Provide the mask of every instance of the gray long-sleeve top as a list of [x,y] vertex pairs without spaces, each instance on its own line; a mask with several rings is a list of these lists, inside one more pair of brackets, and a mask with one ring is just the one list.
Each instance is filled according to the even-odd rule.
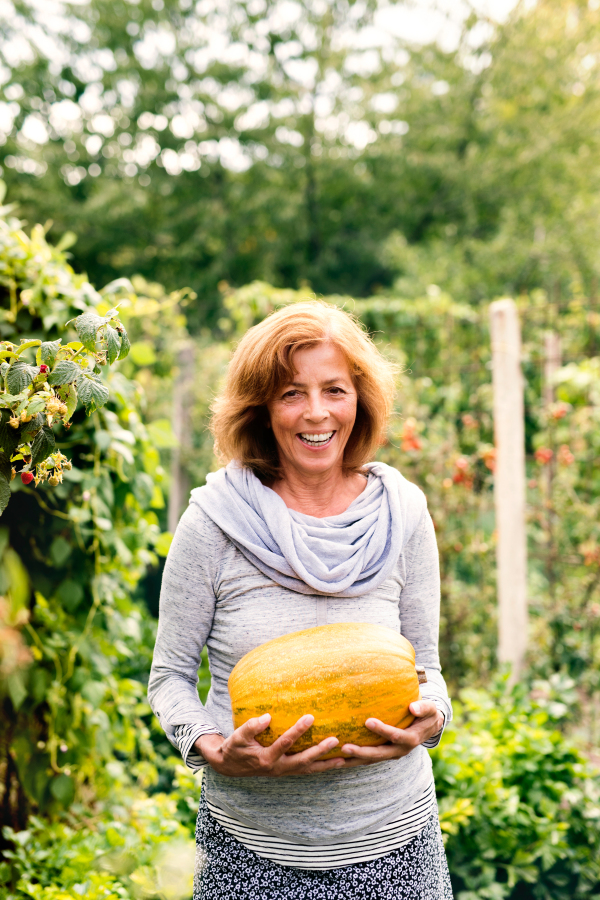
[[[158,631],[148,691],[150,703],[170,741],[179,749],[189,768],[197,769],[206,763],[193,745],[205,733],[232,734],[233,724],[227,682],[234,665],[251,649],[283,634],[336,622],[367,622],[387,626],[401,632],[415,647],[417,665],[425,666],[428,682],[420,687],[423,698],[434,700],[448,722],[453,714],[439,663],[438,642],[440,588],[438,554],[433,526],[422,491],[407,482],[403,502],[412,505],[410,518],[417,523],[412,534],[406,534],[393,574],[376,589],[356,598],[301,594],[277,584],[253,566],[192,499],[176,530],[163,575]],[[433,738],[401,759],[308,776],[231,778],[208,768],[204,774],[211,801],[237,819],[263,831],[301,843],[320,844],[353,839],[394,820],[422,794],[432,780],[431,763],[425,746],[435,746]],[[207,646],[212,683],[205,706],[197,695],[197,676],[202,649]]]

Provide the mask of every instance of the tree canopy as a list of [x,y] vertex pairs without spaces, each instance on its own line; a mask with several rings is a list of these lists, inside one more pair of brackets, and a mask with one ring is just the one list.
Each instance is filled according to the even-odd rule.
[[391,34],[375,39],[372,24],[382,13],[382,5],[349,0],[229,0],[225,3],[183,0],[92,0],[84,4],[60,3],[54,16],[26,2],[16,5],[2,41],[1,159],[12,193],[30,220],[53,219],[55,233],[76,230],[75,265],[101,283],[137,272],[170,288],[188,283],[199,296],[189,318],[192,326],[215,325],[221,306],[219,282],[239,286],[259,277],[277,285],[367,296],[400,278],[405,295],[418,294],[430,281],[441,281],[455,296],[471,301],[538,287],[558,289],[577,279],[593,290],[598,274],[598,63],[600,12],[593,4],[542,0],[533,6],[521,3],[502,25],[473,14],[465,22],[456,48],[414,47]]

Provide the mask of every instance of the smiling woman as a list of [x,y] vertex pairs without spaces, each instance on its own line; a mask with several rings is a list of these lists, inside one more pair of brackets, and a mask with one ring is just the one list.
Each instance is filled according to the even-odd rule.
[[[357,900],[373,896],[398,900],[450,900],[452,894],[438,821],[431,765],[426,748],[436,746],[452,713],[438,656],[439,576],[435,535],[423,493],[394,469],[371,460],[385,432],[393,397],[394,371],[356,320],[338,308],[314,300],[285,307],[248,331],[236,348],[222,394],[215,400],[212,426],[216,448],[226,466],[209,475],[205,486],[193,490],[190,505],[179,523],[164,571],[157,641],[149,686],[150,702],[167,734],[193,770],[207,765],[198,819],[195,900],[322,900]],[[314,726],[323,728],[324,709],[307,707],[298,694],[297,722],[266,748],[256,739],[272,721],[269,711],[234,728],[227,682],[235,665],[250,651],[280,636],[324,625],[355,622],[383,626],[408,638],[427,677],[420,700],[409,705],[414,720],[406,729],[370,716],[363,724],[382,742],[361,747],[334,733],[299,753],[291,749]],[[206,707],[201,704],[195,686],[203,645],[207,644],[212,680]],[[344,755],[331,758],[334,747]]]
[[[345,473],[358,472],[372,457],[384,436],[394,396],[394,368],[381,354],[357,321],[347,313],[328,304],[312,301],[283,308],[247,332],[240,342],[230,366],[224,389],[213,405],[212,429],[218,453],[224,463],[236,458],[259,477],[276,481],[281,478],[284,464],[274,429],[269,429],[271,415],[282,416],[288,423],[296,413],[300,427],[297,432],[309,438],[327,433],[328,409],[346,410],[350,392],[354,405],[353,422],[337,440],[337,459]],[[317,399],[326,400],[324,413],[313,407]],[[309,415],[306,403],[312,406],[316,420]],[[289,417],[282,412],[290,409]]]

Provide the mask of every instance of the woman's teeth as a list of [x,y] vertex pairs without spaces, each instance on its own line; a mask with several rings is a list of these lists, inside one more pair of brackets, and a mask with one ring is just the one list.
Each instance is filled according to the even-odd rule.
[[303,442],[309,445],[316,446],[326,443],[330,440],[334,433],[333,431],[327,433],[321,434],[315,434],[301,433],[300,436]]

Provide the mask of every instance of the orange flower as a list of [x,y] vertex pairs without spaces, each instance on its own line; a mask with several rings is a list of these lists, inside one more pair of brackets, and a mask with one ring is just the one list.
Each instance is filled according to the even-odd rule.
[[401,449],[405,451],[422,449],[422,444],[417,434],[417,420],[410,416],[404,423],[401,438]]
[[537,462],[543,465],[547,465],[551,461],[553,457],[553,451],[549,448],[541,447],[536,450],[534,455]]
[[560,447],[557,455],[558,461],[561,465],[569,466],[575,462],[575,457],[571,451],[568,445],[565,444]]
[[565,403],[558,403],[554,405],[551,411],[551,416],[554,420],[558,420],[564,418],[569,410],[569,406]]
[[455,461],[455,471],[451,480],[456,484],[464,484],[465,487],[469,489],[473,487],[473,477],[469,470],[470,462],[466,457],[460,456]]
[[465,413],[462,417],[462,423],[466,429],[475,429],[478,427],[478,423],[476,419],[469,413]]
[[483,460],[485,465],[490,471],[494,472],[496,463],[496,448],[490,447],[483,450],[481,454]]

